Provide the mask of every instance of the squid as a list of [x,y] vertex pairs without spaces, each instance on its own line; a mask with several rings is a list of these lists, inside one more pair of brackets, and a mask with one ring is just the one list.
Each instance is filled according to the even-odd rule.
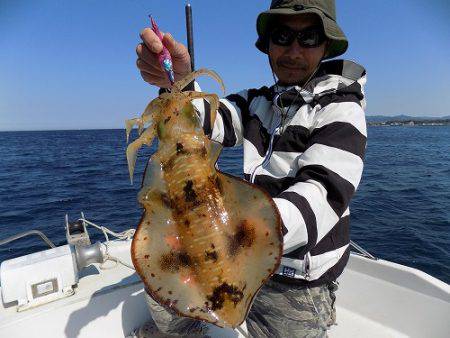
[[197,113],[192,103],[193,99],[204,99],[210,101],[212,126],[219,106],[218,95],[191,91],[181,91],[199,75],[207,75],[217,80],[224,91],[223,82],[215,72],[202,69],[189,74],[183,79],[173,84],[171,92],[162,94],[150,102],[140,117],[126,121],[127,141],[133,127],[137,125],[139,137],[128,146],[126,153],[131,181],[132,180],[138,149],[144,145],[150,146],[154,138],[158,138],[158,147],[147,163],[138,199],[144,210],[132,242],[131,251],[132,261],[149,294],[158,302],[182,316],[193,318],[222,327],[237,327],[245,320],[254,298],[258,291],[277,269],[280,263],[282,252],[282,235],[280,214],[267,192],[243,180],[217,170],[215,165],[222,147],[205,136]]

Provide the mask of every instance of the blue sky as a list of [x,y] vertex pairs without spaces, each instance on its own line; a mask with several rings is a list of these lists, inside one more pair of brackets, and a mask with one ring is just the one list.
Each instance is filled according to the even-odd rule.
[[[162,30],[171,32],[181,41],[185,41],[184,1],[175,0],[157,1],[103,1],[99,0],[69,1],[46,1],[0,0],[0,130],[122,128],[124,119],[137,115],[156,94],[156,90],[142,81],[135,65],[135,47],[139,41],[139,33],[148,23],[147,13],[153,14]],[[367,114],[430,116],[450,115],[450,21],[450,6],[447,1],[387,0],[369,1],[337,0],[338,21],[350,40],[350,47],[344,57],[358,62],[365,66],[368,72],[367,99]],[[229,93],[245,88],[269,85],[273,82],[266,57],[253,46],[256,38],[255,22],[257,14],[269,7],[269,1],[251,0],[206,1],[192,0],[194,23],[196,67],[215,69],[223,78]],[[209,80],[199,80],[204,90],[218,92],[219,88]]]

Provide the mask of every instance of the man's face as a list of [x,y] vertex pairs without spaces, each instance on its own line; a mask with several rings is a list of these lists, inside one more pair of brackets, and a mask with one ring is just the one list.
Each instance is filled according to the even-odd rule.
[[[296,38],[291,45],[287,46],[276,45],[270,39],[269,46],[269,56],[271,60],[273,70],[282,85],[303,85],[315,70],[325,53],[327,43],[326,41],[317,47],[307,48],[300,46]],[[306,28],[322,24],[320,18],[313,14],[302,14],[304,15],[286,16],[280,16],[274,26],[281,24],[290,28],[295,31],[300,31]]]

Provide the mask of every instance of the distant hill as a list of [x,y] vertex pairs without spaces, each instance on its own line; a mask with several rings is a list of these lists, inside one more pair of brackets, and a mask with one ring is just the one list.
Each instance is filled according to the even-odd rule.
[[450,119],[450,115],[439,117],[435,117],[415,116],[411,116],[400,114],[402,115],[388,116],[378,115],[366,116],[366,118],[367,122],[371,123],[376,122],[374,123],[379,123],[393,121],[408,121],[415,120],[413,121],[426,120],[448,120]]

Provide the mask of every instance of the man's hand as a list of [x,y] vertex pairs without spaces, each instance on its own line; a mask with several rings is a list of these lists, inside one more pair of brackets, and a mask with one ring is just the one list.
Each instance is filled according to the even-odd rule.
[[[143,42],[137,46],[136,51],[138,58],[136,63],[143,79],[149,83],[164,88],[170,88],[171,86],[169,81],[164,71],[160,65],[158,59],[158,53],[162,52],[163,46],[156,34],[149,28],[146,28],[141,32],[140,36]],[[190,56],[186,47],[174,39],[170,33],[163,34],[163,44],[167,48],[171,55],[175,77],[175,82],[181,79],[191,71]]]

